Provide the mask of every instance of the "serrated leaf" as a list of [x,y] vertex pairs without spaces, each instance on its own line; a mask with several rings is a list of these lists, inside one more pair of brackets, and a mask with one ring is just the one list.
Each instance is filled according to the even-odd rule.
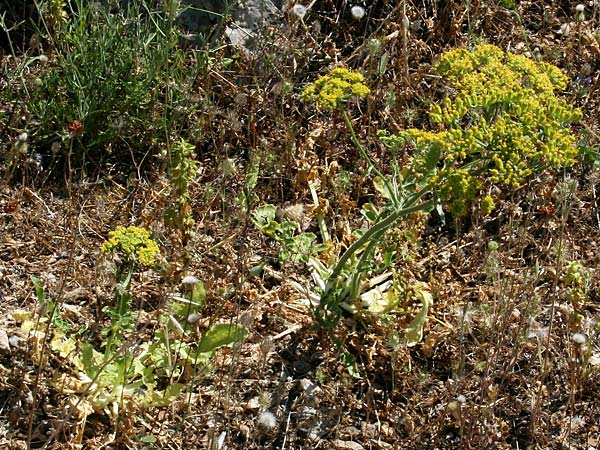
[[247,331],[245,327],[235,324],[217,324],[207,331],[201,340],[198,346],[198,353],[211,353],[220,347],[232,345],[236,342],[244,338],[247,333]]

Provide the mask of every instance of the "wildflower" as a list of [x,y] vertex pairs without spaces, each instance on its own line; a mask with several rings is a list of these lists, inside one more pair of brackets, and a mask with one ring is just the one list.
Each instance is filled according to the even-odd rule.
[[365,15],[365,9],[359,6],[353,6],[351,9],[351,13],[353,18],[357,20],[358,20],[362,19]]
[[75,120],[66,125],[66,129],[68,133],[70,138],[72,138],[76,136],[81,134],[83,131],[84,127],[82,122],[78,120]]
[[298,18],[302,19],[306,16],[308,9],[304,6],[300,4],[295,4],[291,9],[292,13],[298,17]]
[[485,195],[481,200],[480,205],[482,213],[487,216],[488,215],[494,210],[495,206],[493,198],[489,195]]
[[142,265],[149,266],[154,264],[160,253],[157,243],[150,237],[150,233],[144,228],[133,226],[127,227],[119,226],[114,231],[109,232],[109,239],[102,244],[102,252],[106,254],[122,251],[127,258],[139,261]]
[[327,75],[321,77],[314,83],[306,87],[302,94],[303,98],[314,100],[319,107],[330,110],[338,106],[350,97],[354,96],[363,97],[370,93],[370,89],[363,83],[364,77],[358,72],[342,67],[334,69]]

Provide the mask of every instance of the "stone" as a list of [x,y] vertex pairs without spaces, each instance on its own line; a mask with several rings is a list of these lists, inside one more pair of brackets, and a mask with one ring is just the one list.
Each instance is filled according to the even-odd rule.
[[8,335],[7,333],[4,329],[0,329],[0,353],[4,354],[11,353],[11,350]]

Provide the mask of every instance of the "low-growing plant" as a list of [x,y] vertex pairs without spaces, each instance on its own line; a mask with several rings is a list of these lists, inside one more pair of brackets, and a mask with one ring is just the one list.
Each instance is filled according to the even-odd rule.
[[20,73],[20,90],[12,89],[5,101],[15,103],[19,114],[26,118],[25,131],[29,134],[32,148],[46,157],[66,161],[70,168],[79,169],[90,163],[95,164],[108,162],[139,167],[152,156],[156,156],[160,149],[173,133],[193,124],[193,118],[199,104],[189,93],[196,78],[206,62],[198,49],[197,54],[187,53],[179,47],[179,34],[174,24],[175,0],[167,0],[162,6],[143,0],[128,2],[127,6],[111,9],[110,3],[53,0],[40,3],[42,25],[38,31],[47,62],[30,75]]
[[[395,154],[408,145],[414,149],[410,162],[402,167],[393,160],[391,176],[385,175],[375,167],[357,137],[345,105],[351,96],[365,96],[369,91],[361,74],[339,67],[306,88],[303,93],[305,99],[314,101],[319,108],[341,112],[353,142],[375,175],[373,183],[385,201],[384,207],[372,215],[371,224],[326,270],[319,270],[325,275],[316,317],[323,326],[337,326],[343,304],[355,304],[364,288],[364,280],[373,272],[373,262],[381,241],[398,223],[414,213],[446,208],[456,215],[464,215],[479,198],[479,207],[486,215],[494,209],[494,199],[485,191],[492,186],[514,190],[545,169],[573,165],[578,155],[576,139],[568,126],[581,117],[581,112],[555,95],[567,85],[567,79],[556,67],[544,62],[536,62],[520,55],[509,54],[492,45],[479,45],[472,52],[465,49],[451,50],[442,56],[435,69],[458,93],[444,99],[442,105],[434,104],[429,117],[439,131],[434,132],[412,129],[392,135],[384,131],[379,133],[380,139]],[[423,302],[425,312],[431,302]]]
[[298,222],[293,220],[285,220],[279,221],[277,218],[277,207],[271,204],[267,204],[255,209],[252,214],[252,220],[256,227],[271,237],[280,244],[279,261],[283,264],[289,261],[294,263],[301,262],[308,262],[310,257],[327,248],[325,244],[319,245],[316,243],[317,237],[314,233],[308,232],[299,232],[300,226]]
[[38,320],[33,320],[31,313],[12,314],[22,322],[22,331],[29,333],[36,364],[42,366],[50,358],[60,361],[61,365],[52,382],[54,388],[70,397],[69,403],[84,425],[86,417],[92,413],[106,414],[115,421],[124,408],[131,411],[138,407],[169,405],[188,387],[191,394],[201,368],[207,368],[215,349],[235,344],[245,336],[246,330],[243,326],[229,323],[215,324],[196,339],[196,326],[203,308],[206,294],[202,282],[192,276],[183,277],[181,295],[173,295],[160,316],[158,329],[146,340],[136,333],[136,313],[132,309],[131,279],[140,266],[153,267],[160,257],[159,247],[144,227],[117,227],[102,246],[102,252],[113,257],[115,264],[115,305],[103,309],[110,323],[102,329],[102,338],[100,346],[69,329],[61,318],[59,308],[46,298],[38,281],[33,279],[42,314]]

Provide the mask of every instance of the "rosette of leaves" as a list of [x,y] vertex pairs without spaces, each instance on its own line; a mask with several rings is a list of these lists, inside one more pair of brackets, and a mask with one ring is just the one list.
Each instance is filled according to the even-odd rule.
[[[432,147],[438,147],[442,155],[443,167],[438,172],[436,181],[441,185],[440,194],[455,215],[465,214],[467,205],[478,197],[483,187],[490,184],[516,189],[526,182],[531,175],[552,168],[572,165],[578,157],[579,150],[570,126],[582,117],[582,112],[556,95],[567,87],[567,78],[557,67],[545,62],[536,62],[524,56],[508,53],[492,45],[482,44],[473,50],[455,49],[444,54],[435,68],[436,72],[449,82],[457,93],[444,99],[442,103],[433,105],[429,114],[430,120],[440,131],[434,132],[416,129],[408,129],[392,137],[382,132],[381,139],[389,147],[394,149],[410,141],[416,149],[413,170],[419,171],[419,158],[429,152]],[[488,211],[494,206],[490,198],[483,196],[482,208]]]

